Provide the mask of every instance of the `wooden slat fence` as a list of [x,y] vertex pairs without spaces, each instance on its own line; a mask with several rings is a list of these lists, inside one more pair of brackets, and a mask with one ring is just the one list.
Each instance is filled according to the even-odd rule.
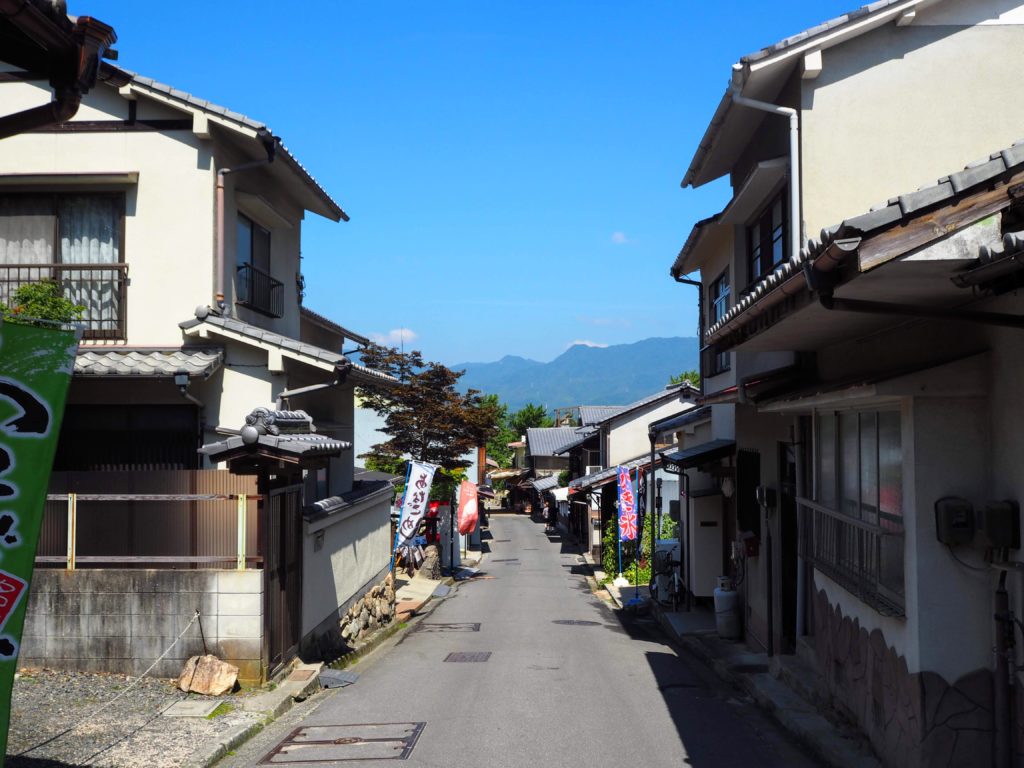
[[[52,473],[36,561],[42,567],[128,567],[217,568],[260,567],[263,558],[258,550],[257,477],[220,470],[156,470],[152,471],[60,472]],[[244,529],[244,541],[239,538],[239,521]]]

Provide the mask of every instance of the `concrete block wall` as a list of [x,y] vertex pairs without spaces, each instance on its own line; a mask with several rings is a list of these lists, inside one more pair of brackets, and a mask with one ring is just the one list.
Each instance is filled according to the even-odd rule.
[[[34,572],[18,666],[137,675],[142,673],[173,643],[172,649],[149,674],[155,677],[177,677],[188,657],[204,653],[203,638],[209,652],[239,667],[240,680],[257,683],[262,676],[263,608],[263,571],[91,569],[70,571],[43,568]],[[175,643],[198,609],[202,617]]]

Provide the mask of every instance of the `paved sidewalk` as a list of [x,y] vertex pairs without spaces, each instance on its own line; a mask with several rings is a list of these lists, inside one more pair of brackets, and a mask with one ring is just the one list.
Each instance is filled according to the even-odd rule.
[[816,756],[822,765],[832,768],[876,768],[880,766],[865,738],[853,726],[825,717],[828,707],[816,697],[817,684],[815,672],[796,656],[774,656],[753,652],[742,643],[720,639],[715,630],[714,614],[709,608],[695,607],[689,612],[671,612],[655,607],[655,615],[664,630],[694,655],[715,671],[719,677],[743,691]]
[[[66,768],[70,766],[109,766],[113,768],[192,768],[212,765],[298,702],[320,690],[317,675],[321,664],[300,665],[295,673],[264,689],[253,689],[215,698],[181,693],[173,680],[146,678],[136,683],[137,677],[24,669],[14,684],[6,768]],[[418,577],[398,577],[396,593],[398,608],[396,624],[421,611],[427,602],[446,595],[453,579],[434,580]],[[173,717],[182,702],[189,708],[197,705],[197,716]],[[480,562],[480,552],[470,551],[463,559],[464,564]]]

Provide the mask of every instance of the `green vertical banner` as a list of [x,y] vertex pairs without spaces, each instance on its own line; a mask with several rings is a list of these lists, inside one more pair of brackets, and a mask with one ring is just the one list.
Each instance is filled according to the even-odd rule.
[[36,551],[51,470],[77,347],[77,333],[72,331],[0,321],[0,767],[5,757],[12,691]]

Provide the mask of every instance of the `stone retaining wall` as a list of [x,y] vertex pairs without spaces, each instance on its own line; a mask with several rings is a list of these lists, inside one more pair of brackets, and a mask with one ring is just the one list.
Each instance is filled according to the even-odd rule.
[[18,666],[140,675],[173,643],[199,608],[201,617],[151,672],[152,677],[177,678],[187,658],[204,653],[203,636],[209,652],[238,667],[240,681],[259,682],[262,674],[263,604],[263,570],[231,571],[227,570],[41,569],[34,572]]

